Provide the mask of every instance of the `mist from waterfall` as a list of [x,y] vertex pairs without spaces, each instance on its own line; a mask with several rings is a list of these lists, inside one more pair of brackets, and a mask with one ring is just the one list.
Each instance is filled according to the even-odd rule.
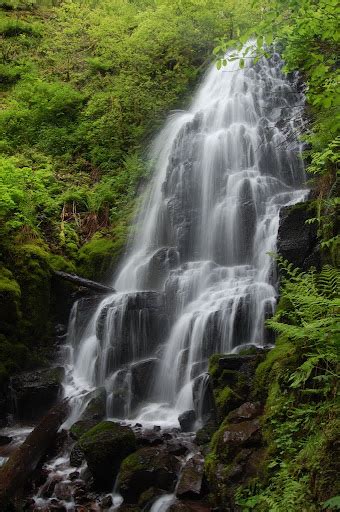
[[113,283],[118,293],[106,297],[92,313],[80,302],[74,305],[69,326],[68,351],[69,370],[64,392],[73,399],[72,422],[79,416],[87,391],[97,387],[105,387],[107,395],[107,413],[109,417],[136,418],[141,422],[176,423],[180,412],[195,408],[199,415],[200,403],[194,397],[204,380],[209,358],[213,353],[228,353],[245,344],[264,345],[272,341],[265,327],[265,319],[273,314],[277,298],[275,266],[269,253],[275,251],[280,208],[302,200],[306,194],[301,149],[297,136],[301,122],[304,95],[297,89],[296,77],[286,78],[282,72],[283,61],[275,54],[269,59],[262,58],[256,65],[250,62],[241,70],[236,60],[220,71],[213,65],[203,80],[189,110],[172,114],[152,145],[149,158],[153,168],[153,177],[134,229],[134,234]]

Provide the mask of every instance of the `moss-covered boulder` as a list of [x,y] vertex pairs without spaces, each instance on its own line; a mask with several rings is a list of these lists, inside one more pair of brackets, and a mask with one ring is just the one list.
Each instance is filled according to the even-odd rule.
[[106,414],[106,392],[105,388],[99,388],[90,393],[88,397],[89,401],[82,415],[81,416],[81,420],[97,420],[98,422],[104,419]]
[[103,421],[82,435],[79,440],[79,446],[84,454],[87,463],[95,482],[96,488],[106,490],[112,489],[115,477],[118,473],[121,462],[136,449],[136,439],[134,433],[129,427],[108,421]]
[[118,479],[119,491],[127,503],[138,503],[141,495],[150,488],[153,487],[162,491],[173,492],[180,467],[180,462],[175,456],[171,455],[162,447],[148,447],[139,450],[128,457],[122,463]]

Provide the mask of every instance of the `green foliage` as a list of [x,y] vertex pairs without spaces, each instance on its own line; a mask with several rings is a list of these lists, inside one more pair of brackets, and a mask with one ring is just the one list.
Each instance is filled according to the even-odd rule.
[[256,372],[257,396],[261,398],[266,397],[265,415],[262,421],[264,435],[269,447],[271,460],[268,466],[269,476],[268,481],[257,482],[256,487],[238,488],[237,503],[245,510],[278,512],[299,510],[318,511],[327,498],[339,492],[338,467],[338,455],[334,453],[334,441],[339,435],[340,425],[337,418],[339,410],[336,399],[339,365],[340,331],[339,270],[329,265],[323,267],[318,275],[313,268],[303,273],[284,260],[278,259],[282,277],[280,304],[274,317],[266,322],[279,334],[276,347],[268,354],[266,360],[258,367]]

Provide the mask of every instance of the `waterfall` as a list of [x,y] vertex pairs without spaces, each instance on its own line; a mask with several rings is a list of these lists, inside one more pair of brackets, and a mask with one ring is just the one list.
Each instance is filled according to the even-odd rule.
[[237,60],[220,71],[213,66],[206,74],[188,111],[173,113],[152,145],[149,156],[153,169],[153,177],[137,220],[132,239],[113,283],[118,292],[102,301],[93,313],[80,305],[73,310],[69,340],[71,348],[66,392],[76,402],[85,390],[101,386],[107,389],[107,416],[137,418],[141,421],[176,422],[179,413],[197,407],[193,394],[195,383],[207,370],[208,358],[215,353],[230,353],[242,344],[266,345],[271,339],[265,328],[265,319],[274,313],[277,296],[275,266],[269,253],[275,250],[280,208],[302,200],[306,193],[304,171],[297,134],[302,122],[303,94],[297,89],[297,77],[287,78],[282,71],[283,62],[275,52],[270,59],[263,58],[256,64],[250,62],[241,70]]

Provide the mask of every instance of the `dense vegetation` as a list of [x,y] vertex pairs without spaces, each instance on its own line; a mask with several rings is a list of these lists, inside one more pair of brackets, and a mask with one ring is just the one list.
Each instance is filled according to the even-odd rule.
[[[144,151],[152,134],[163,121],[168,110],[183,107],[211,57],[213,47],[222,67],[226,49],[240,47],[250,36],[257,39],[256,55],[244,54],[244,59],[261,57],[262,52],[270,52],[273,43],[281,46],[287,72],[299,70],[306,87],[306,160],[312,191],[312,206],[316,213],[309,221],[317,223],[322,269],[301,271],[281,260],[281,300],[276,314],[269,324],[278,333],[277,345],[256,370],[254,397],[266,403],[261,427],[268,447],[260,478],[238,489],[236,499],[242,510],[289,512],[340,508],[336,461],[333,453],[339,433],[338,411],[336,403],[340,332],[338,207],[339,203],[337,184],[339,137],[339,109],[337,56],[339,49],[339,34],[337,30],[337,2],[333,0],[256,0],[253,6],[245,0],[131,0],[65,1],[48,4],[2,0],[0,31],[2,49],[0,67],[1,109],[0,116],[0,352],[0,384],[16,369],[42,363],[30,350],[42,344],[49,333],[52,269],[72,269],[89,277],[104,279],[110,266],[115,264],[127,238],[127,228],[136,200],[136,192],[149,172],[144,162]],[[230,397],[221,393],[219,397],[221,411]]]

